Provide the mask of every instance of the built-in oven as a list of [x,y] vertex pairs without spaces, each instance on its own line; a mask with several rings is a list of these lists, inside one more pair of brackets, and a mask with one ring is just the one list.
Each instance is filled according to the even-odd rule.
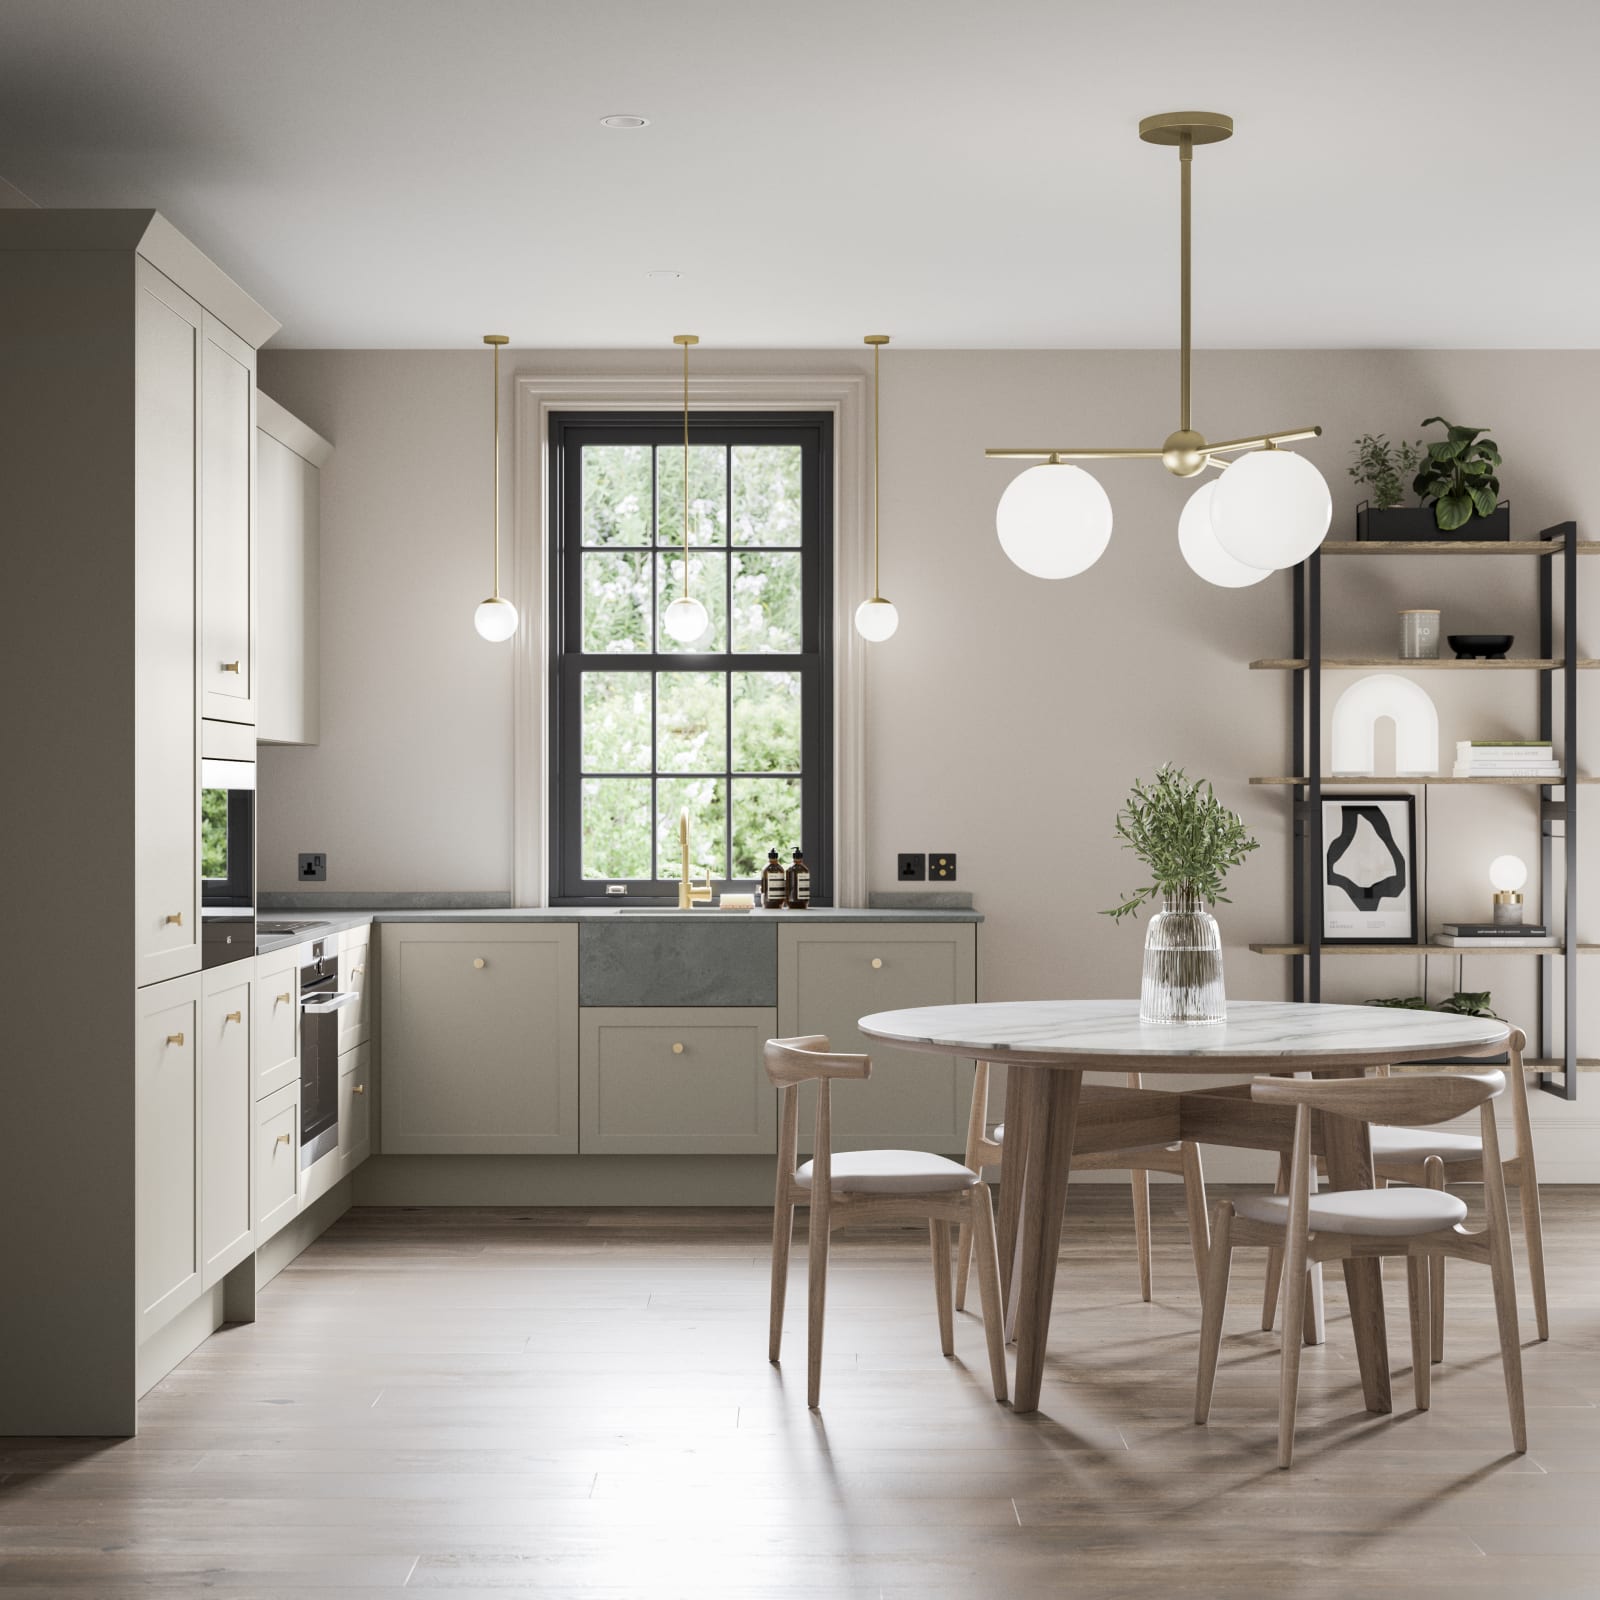
[[332,938],[301,945],[302,965],[300,975],[301,1015],[300,1038],[301,1087],[300,1164],[302,1170],[338,1146],[339,1034],[339,1010],[359,1003],[359,992],[338,990],[337,940]]
[[256,770],[253,729],[207,720],[202,723],[200,816],[202,964],[206,969],[255,955],[255,910],[256,844],[255,821]]

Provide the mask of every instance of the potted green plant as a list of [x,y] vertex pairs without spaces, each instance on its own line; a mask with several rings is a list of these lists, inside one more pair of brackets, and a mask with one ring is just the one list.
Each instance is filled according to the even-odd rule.
[[1348,476],[1369,495],[1357,505],[1357,538],[1363,540],[1405,540],[1418,537],[1415,528],[1420,508],[1403,506],[1406,480],[1416,472],[1426,457],[1421,441],[1390,441],[1386,435],[1364,434],[1353,442]]
[[1206,905],[1227,901],[1225,878],[1258,844],[1239,816],[1216,798],[1210,781],[1188,779],[1183,769],[1164,763],[1151,783],[1136,781],[1115,822],[1116,837],[1146,866],[1151,880],[1104,913],[1117,922],[1159,896],[1162,907],[1148,923],[1139,1017],[1146,1023],[1207,1023],[1223,1021],[1226,1011],[1220,932]]
[[[1490,991],[1458,991],[1433,1005],[1423,996],[1373,998],[1365,1002],[1368,1006],[1427,1011],[1431,1010],[1447,1014],[1475,1017],[1499,1018],[1499,1014],[1492,1009],[1492,996]],[[1481,1067],[1507,1064],[1509,1059],[1507,1054],[1490,1057],[1463,1059],[1461,1064]],[[1429,1063],[1434,1066],[1456,1064],[1450,1061]]]
[[1499,483],[1497,471],[1502,459],[1495,440],[1486,437],[1484,428],[1459,426],[1437,416],[1425,419],[1424,426],[1439,424],[1447,430],[1445,439],[1428,443],[1428,458],[1412,482],[1425,508],[1431,507],[1438,533],[1456,539],[1480,541],[1510,540],[1509,506],[1498,503]]

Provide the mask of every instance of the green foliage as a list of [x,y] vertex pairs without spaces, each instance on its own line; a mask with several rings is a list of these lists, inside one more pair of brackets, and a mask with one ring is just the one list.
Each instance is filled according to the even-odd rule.
[[1459,991],[1432,1007],[1424,996],[1396,997],[1370,999],[1364,1003],[1370,1006],[1415,1010],[1435,1010],[1439,1012],[1476,1017],[1499,1018],[1491,1008],[1491,991],[1473,992]]
[[1425,419],[1424,426],[1438,424],[1446,429],[1446,439],[1428,443],[1428,459],[1412,483],[1423,504],[1433,503],[1437,528],[1445,533],[1460,528],[1475,516],[1490,516],[1496,507],[1500,485],[1496,471],[1502,459],[1495,440],[1479,437],[1486,429],[1457,426],[1438,416]]
[[1354,460],[1347,473],[1356,483],[1368,487],[1374,506],[1382,510],[1399,506],[1404,496],[1402,477],[1414,473],[1423,460],[1422,441],[1392,443],[1383,435],[1374,436],[1367,434],[1353,442]]
[[228,870],[228,795],[226,789],[202,789],[201,804],[201,878],[225,878]]
[[1118,920],[1133,913],[1147,900],[1167,896],[1213,903],[1228,901],[1223,889],[1227,873],[1259,846],[1238,815],[1216,798],[1209,780],[1188,780],[1183,770],[1164,763],[1150,784],[1137,780],[1115,822],[1115,834],[1149,870],[1152,881],[1103,914]]

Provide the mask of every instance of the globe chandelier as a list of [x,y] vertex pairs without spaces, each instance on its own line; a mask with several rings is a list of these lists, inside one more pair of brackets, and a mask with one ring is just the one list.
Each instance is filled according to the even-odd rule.
[[1019,474],[1003,492],[996,513],[997,534],[1007,556],[1026,573],[1051,580],[1074,576],[1088,569],[1108,547],[1113,521],[1111,502],[1095,477],[1071,461],[1153,459],[1179,478],[1193,478],[1213,467],[1221,474],[1200,486],[1185,506],[1179,525],[1179,548],[1189,566],[1205,580],[1222,587],[1245,587],[1304,560],[1323,542],[1331,520],[1331,498],[1326,481],[1312,463],[1282,445],[1319,436],[1320,426],[1292,428],[1212,443],[1191,426],[1191,172],[1194,147],[1231,138],[1232,117],[1211,112],[1176,112],[1147,117],[1138,126],[1142,141],[1177,148],[1180,168],[1180,366],[1179,427],[1154,448],[989,448],[989,458],[1044,462]]

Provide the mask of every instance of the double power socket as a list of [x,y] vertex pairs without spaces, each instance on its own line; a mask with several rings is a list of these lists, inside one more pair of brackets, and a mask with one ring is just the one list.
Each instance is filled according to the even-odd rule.
[[897,880],[902,883],[929,881],[949,882],[955,880],[957,875],[957,856],[953,853],[938,852],[934,853],[900,853],[897,857]]

